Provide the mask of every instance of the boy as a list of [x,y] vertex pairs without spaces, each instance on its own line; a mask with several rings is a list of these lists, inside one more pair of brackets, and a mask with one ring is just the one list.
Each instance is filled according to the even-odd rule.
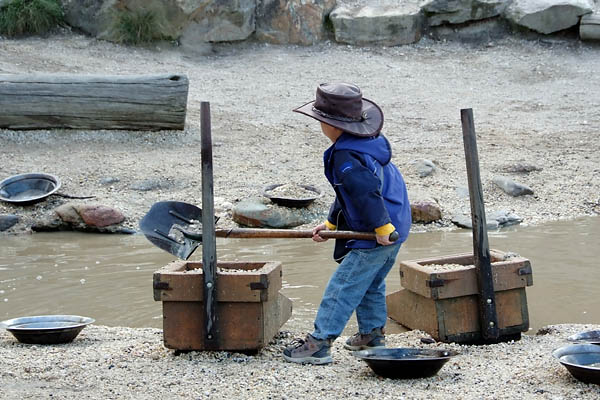
[[375,103],[362,97],[360,89],[351,83],[320,84],[316,92],[316,99],[294,110],[320,121],[323,133],[334,143],[324,152],[324,166],[325,174],[336,194],[326,222],[313,228],[313,240],[317,242],[326,241],[318,234],[322,230],[349,230],[376,232],[376,240],[337,240],[333,256],[340,264],[327,285],[314,324],[314,331],[304,339],[296,339],[282,354],[287,361],[299,363],[324,364],[332,362],[330,350],[332,342],[341,334],[352,313],[356,311],[359,332],[347,340],[345,347],[351,350],[365,349],[385,346],[384,329],[387,318],[385,295],[385,278],[392,267],[401,245],[407,238],[411,223],[411,211],[403,178],[391,161],[391,145],[380,132],[383,124],[383,113]]

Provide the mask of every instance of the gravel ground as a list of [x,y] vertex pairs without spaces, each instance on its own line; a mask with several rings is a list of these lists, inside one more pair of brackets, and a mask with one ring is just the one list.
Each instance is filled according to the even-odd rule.
[[[437,224],[415,225],[413,230],[452,229],[451,216],[469,212],[469,204],[459,189],[467,187],[459,109],[473,107],[486,211],[508,210],[524,218],[524,225],[600,213],[600,184],[598,127],[600,99],[598,66],[600,62],[599,48],[563,37],[536,41],[513,38],[477,47],[423,40],[416,45],[392,48],[358,48],[327,43],[311,47],[277,46],[250,43],[217,45],[210,55],[187,54],[166,45],[156,49],[126,48],[68,32],[45,39],[0,40],[0,73],[140,74],[145,73],[185,73],[190,80],[186,130],[179,132],[77,131],[67,130],[16,131],[0,130],[1,153],[0,180],[17,173],[42,171],[59,176],[63,184],[62,193],[74,196],[95,195],[94,200],[71,200],[55,196],[29,207],[0,203],[0,214],[18,214],[22,221],[7,233],[28,232],[33,222],[67,201],[96,202],[121,209],[128,218],[126,223],[133,228],[154,202],[164,199],[201,203],[199,102],[211,101],[216,210],[222,216],[219,226],[232,225],[228,204],[260,194],[266,185],[277,183],[309,184],[322,188],[326,194],[313,205],[315,213],[323,216],[333,195],[322,175],[321,153],[328,144],[315,122],[290,111],[313,98],[316,84],[326,81],[349,81],[360,85],[366,97],[378,102],[386,116],[384,131],[393,145],[394,161],[404,173],[411,196],[438,199],[445,217]],[[323,367],[294,366],[280,360],[281,346],[300,332],[285,333],[257,356],[223,353],[193,353],[177,355],[163,347],[160,330],[89,326],[72,344],[46,347],[19,344],[6,332],[0,332],[0,398],[233,398],[318,398],[599,399],[599,386],[579,384],[551,356],[551,351],[563,344],[569,334],[598,326],[551,326],[545,335],[526,335],[521,341],[488,346],[438,345],[460,351],[434,378],[404,381],[381,379],[342,349],[343,337],[334,344],[334,365]],[[512,199],[490,182],[499,173],[533,188],[536,194]],[[389,346],[438,346],[420,344],[421,332],[390,335]],[[431,176],[421,179],[414,168],[414,160],[432,159],[439,169]],[[133,190],[132,185],[150,179],[159,181],[161,188],[149,191]],[[508,173],[517,163],[537,167],[531,173]]]
[[[565,37],[536,41],[512,38],[478,47],[424,40],[417,45],[389,48],[358,48],[327,43],[311,47],[279,46],[249,43],[217,45],[209,56],[189,55],[167,45],[157,49],[129,48],[73,34],[64,34],[45,39],[0,40],[0,73],[138,74],[147,73],[183,73],[190,79],[186,130],[153,132],[56,130],[22,131],[0,130],[4,162],[0,164],[0,180],[18,173],[42,171],[58,176],[62,182],[61,193],[74,196],[96,195],[95,200],[72,200],[55,196],[29,207],[0,203],[0,213],[19,214],[22,221],[9,232],[27,232],[35,219],[53,213],[54,208],[68,201],[99,203],[120,209],[128,218],[127,225],[134,227],[155,201],[172,199],[201,204],[200,101],[211,101],[216,212],[221,215],[220,227],[232,225],[230,207],[241,199],[260,195],[266,185],[278,183],[308,184],[321,188],[326,194],[312,206],[318,220],[324,216],[334,194],[322,174],[322,152],[329,144],[315,121],[290,111],[313,98],[316,85],[324,81],[352,81],[362,87],[365,96],[379,103],[386,116],[384,131],[392,143],[395,164],[403,171],[412,198],[434,198],[440,203],[444,217],[439,223],[414,226],[414,230],[452,229],[451,216],[471,212],[463,190],[468,187],[459,109],[473,107],[486,211],[507,210],[520,216],[528,224],[600,213],[600,177],[598,132],[600,93],[589,88],[600,86],[600,49]],[[503,175],[532,188],[536,194],[514,198],[504,193],[491,182],[494,175]],[[414,167],[414,160],[432,159],[438,170],[432,175],[421,179]],[[134,190],[134,186],[149,179],[159,183],[159,188],[148,191]],[[507,172],[519,164],[537,167],[530,173]]]
[[385,399],[599,399],[600,386],[578,382],[551,354],[553,350],[567,344],[566,337],[583,330],[600,329],[598,325],[561,325],[545,327],[544,334],[523,336],[520,341],[483,346],[464,346],[453,344],[422,344],[420,338],[427,336],[417,331],[388,335],[388,346],[450,349],[459,352],[434,377],[408,380],[387,379],[375,375],[368,366],[342,347],[343,337],[337,340],[332,351],[334,363],[327,366],[307,366],[288,363],[281,358],[280,352],[293,335],[285,331],[257,355],[220,352],[194,352],[178,354],[163,347],[161,331],[157,329],[135,329],[90,325],[70,344],[45,346],[20,344],[7,332],[0,332],[0,357],[3,361],[0,377],[0,396],[5,399],[31,399],[48,398],[71,399],[140,399],[151,398],[184,399],[218,398],[225,399],[338,399],[342,398]]

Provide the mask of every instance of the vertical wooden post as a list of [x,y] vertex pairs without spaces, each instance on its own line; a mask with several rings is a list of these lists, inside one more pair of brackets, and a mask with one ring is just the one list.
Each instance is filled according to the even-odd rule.
[[487,341],[492,341],[499,338],[498,319],[496,309],[491,262],[487,232],[485,211],[479,169],[478,155],[472,109],[461,109],[461,118],[465,153],[469,188],[472,222],[474,253],[474,262],[477,272],[479,287],[479,309],[482,338]]
[[213,181],[212,146],[211,133],[210,106],[210,102],[201,102],[201,152],[202,174],[202,236],[204,291],[204,319],[206,328],[204,341],[206,349],[218,349],[218,337],[215,326],[216,320],[216,269],[217,265],[215,225],[214,214]]

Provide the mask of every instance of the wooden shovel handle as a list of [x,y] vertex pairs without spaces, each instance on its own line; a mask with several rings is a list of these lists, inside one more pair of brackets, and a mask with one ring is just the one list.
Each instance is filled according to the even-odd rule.
[[[216,237],[235,238],[313,238],[312,230],[271,229],[237,228],[230,229],[216,229]],[[348,231],[339,231],[323,230],[318,233],[323,238],[371,240],[376,240],[376,233]]]

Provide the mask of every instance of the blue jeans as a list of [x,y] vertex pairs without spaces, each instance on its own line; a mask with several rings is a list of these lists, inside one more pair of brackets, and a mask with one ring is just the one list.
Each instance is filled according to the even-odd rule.
[[371,249],[353,249],[347,254],[330,279],[325,290],[314,324],[314,331],[311,335],[317,339],[336,339],[342,332],[355,309],[360,333],[364,334],[369,333],[374,329],[384,327],[387,320],[387,311],[385,295],[385,278],[393,266],[401,244],[395,244],[387,246],[381,246]]

